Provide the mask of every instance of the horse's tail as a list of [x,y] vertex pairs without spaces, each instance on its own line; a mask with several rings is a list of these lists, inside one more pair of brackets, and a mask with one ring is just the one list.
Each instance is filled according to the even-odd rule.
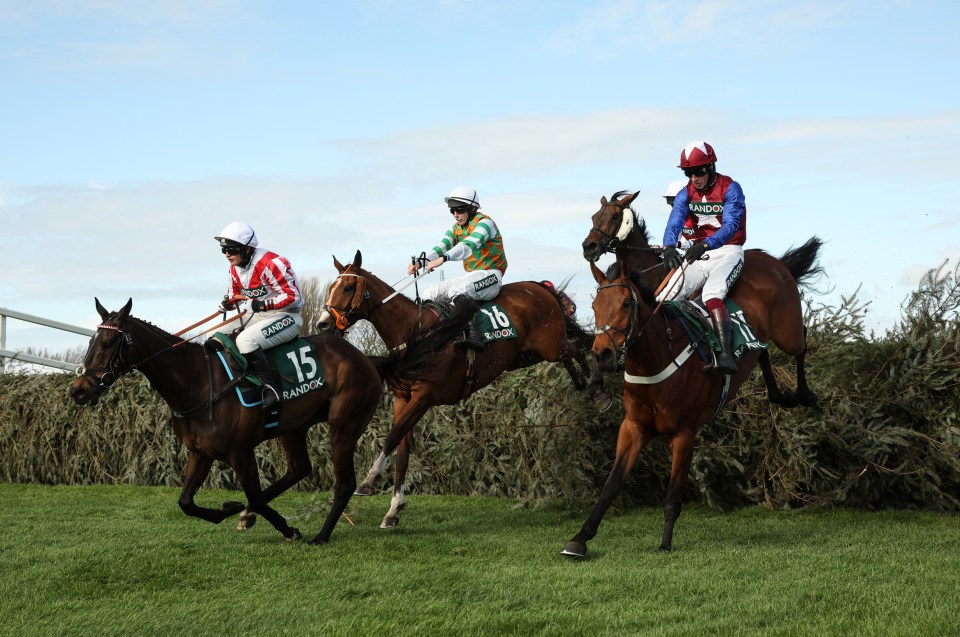
[[566,337],[575,343],[578,349],[588,351],[592,348],[594,337],[585,330],[575,319],[576,305],[564,291],[570,280],[570,276],[562,281],[560,285],[556,287],[551,281],[542,281],[538,283],[550,292],[558,302],[563,313]]
[[396,348],[387,356],[370,356],[372,361],[378,370],[382,381],[392,388],[397,387],[407,388],[414,383],[422,381],[438,381],[442,360],[441,350],[462,332],[467,323],[473,318],[475,306],[465,304],[455,308],[452,314],[427,330],[413,332],[402,345]]
[[824,272],[823,267],[818,264],[819,252],[824,242],[816,236],[813,236],[802,245],[796,248],[790,247],[780,258],[795,279],[798,285],[807,285],[811,278]]

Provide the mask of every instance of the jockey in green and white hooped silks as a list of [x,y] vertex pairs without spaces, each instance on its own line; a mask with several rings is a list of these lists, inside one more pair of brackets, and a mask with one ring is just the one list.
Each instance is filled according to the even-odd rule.
[[[427,255],[430,260],[425,266],[427,270],[433,270],[448,261],[462,261],[465,274],[459,277],[444,280],[426,289],[422,295],[424,299],[433,300],[447,298],[456,306],[460,303],[492,300],[499,293],[507,264],[501,235],[493,219],[481,212],[479,198],[474,188],[456,187],[444,200],[454,218],[455,222],[451,229],[447,230],[439,244],[433,247]],[[466,344],[477,349],[485,346],[471,323]],[[409,264],[407,274],[415,274],[419,264]]]

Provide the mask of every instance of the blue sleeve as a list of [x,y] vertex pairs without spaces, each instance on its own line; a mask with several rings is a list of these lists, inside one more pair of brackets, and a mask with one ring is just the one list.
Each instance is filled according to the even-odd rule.
[[745,210],[745,198],[741,187],[737,182],[732,181],[726,191],[724,197],[721,227],[705,241],[709,249],[714,249],[723,245],[732,238],[741,225]]
[[663,240],[663,247],[676,245],[689,213],[689,196],[685,187],[677,195],[674,201],[672,210],[668,219]]

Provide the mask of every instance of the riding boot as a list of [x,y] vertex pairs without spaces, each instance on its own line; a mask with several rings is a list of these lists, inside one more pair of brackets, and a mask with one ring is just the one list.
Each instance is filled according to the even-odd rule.
[[253,370],[263,384],[262,393],[263,409],[270,409],[280,402],[279,392],[280,386],[280,380],[274,371],[270,366],[266,354],[262,348],[259,347],[245,355]]
[[459,310],[465,306],[471,309],[474,316],[465,326],[462,340],[457,342],[462,344],[467,348],[479,351],[485,349],[486,344],[475,323],[475,314],[478,310],[479,306],[476,301],[465,295],[458,295],[452,300],[451,305],[455,311]]
[[710,372],[715,371],[720,371],[725,374],[734,374],[737,370],[737,366],[732,354],[732,325],[726,306],[710,310],[715,334],[721,346],[721,351],[716,354],[716,364],[709,364],[704,367],[704,371]]

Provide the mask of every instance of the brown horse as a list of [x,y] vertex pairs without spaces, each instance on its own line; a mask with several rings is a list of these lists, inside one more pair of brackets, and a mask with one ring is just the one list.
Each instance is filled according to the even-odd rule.
[[[288,525],[284,517],[267,503],[311,473],[306,439],[309,428],[321,420],[329,423],[335,481],[332,507],[313,543],[326,544],[356,485],[354,458],[356,443],[372,418],[380,397],[382,380],[395,384],[415,379],[423,361],[436,351],[437,343],[444,342],[466,322],[458,316],[421,341],[411,344],[411,352],[385,359],[370,359],[343,338],[324,336],[309,337],[313,352],[301,350],[300,362],[308,378],[318,365],[326,379],[321,388],[283,402],[277,425],[265,429],[265,413],[260,407],[242,407],[221,364],[212,364],[209,347],[189,343],[131,315],[132,299],[119,311],[110,313],[96,300],[96,307],[103,321],[93,336],[77,378],[71,385],[71,396],[80,405],[95,405],[102,394],[123,375],[135,369],[143,373],[173,412],[172,427],[189,454],[179,506],[186,514],[217,523],[244,510],[242,502],[226,501],[219,510],[196,505],[193,499],[216,459],[232,466],[248,500],[247,510],[264,517],[288,540],[301,539],[300,531]],[[261,441],[279,437],[288,461],[287,473],[262,491],[254,450]]]
[[[381,453],[360,485],[358,494],[366,495],[374,492],[375,481],[383,472],[390,455],[397,450],[395,481],[391,506],[381,525],[384,529],[397,525],[405,502],[403,486],[413,439],[412,429],[431,406],[455,404],[490,383],[504,372],[529,366],[542,361],[561,362],[579,390],[585,386],[584,376],[592,374],[584,353],[593,339],[571,317],[567,317],[556,294],[542,285],[529,281],[505,284],[494,301],[507,312],[516,331],[516,338],[493,341],[475,355],[475,377],[467,379],[468,352],[451,342],[439,356],[444,362],[437,364],[443,370],[436,380],[422,382],[406,387],[394,387],[394,422],[387,436]],[[362,319],[369,320],[390,350],[401,346],[405,335],[436,322],[437,314],[404,296],[395,294],[392,287],[361,267],[362,255],[358,250],[353,263],[344,266],[334,257],[334,264],[340,275],[331,286],[325,310],[321,312],[316,327],[322,333],[346,328],[350,323]],[[595,401],[602,402],[606,398],[595,385]],[[333,313],[340,317],[339,325]]]
[[[810,389],[805,378],[806,329],[803,323],[803,309],[797,285],[800,271],[804,278],[821,273],[822,269],[815,265],[822,243],[819,238],[813,237],[799,248],[790,250],[778,259],[759,249],[744,250],[744,268],[727,295],[744,311],[751,328],[761,342],[771,341],[783,352],[794,357],[797,369],[797,392],[778,388],[766,349],[762,354],[759,362],[770,401],[784,407],[816,405],[817,397]],[[637,218],[630,205],[638,194],[619,191],[608,201],[606,197],[601,197],[601,207],[592,217],[593,226],[582,244],[584,258],[593,263],[605,252],[615,252],[618,260],[627,268],[630,278],[639,286],[656,287],[665,271],[659,255],[661,247],[651,247],[645,223]]]
[[[625,415],[619,430],[614,465],[595,506],[579,532],[563,547],[562,555],[581,558],[587,554],[587,542],[595,536],[606,511],[620,491],[640,452],[653,437],[663,434],[668,439],[672,457],[671,473],[664,504],[665,523],[660,550],[671,551],[674,526],[682,508],[682,492],[689,472],[697,430],[712,418],[727,401],[731,400],[763,354],[758,350],[750,350],[739,360],[737,372],[732,376],[703,372],[696,356],[691,356],[693,347],[683,328],[662,312],[655,312],[656,302],[652,289],[632,282],[627,269],[618,260],[605,275],[591,262],[590,267],[599,288],[593,304],[597,332],[592,351],[602,369],[616,369],[618,359],[623,360],[625,376],[624,391]],[[813,271],[807,264],[805,269],[790,269],[797,282]],[[772,311],[765,315],[765,324],[772,320]]]

